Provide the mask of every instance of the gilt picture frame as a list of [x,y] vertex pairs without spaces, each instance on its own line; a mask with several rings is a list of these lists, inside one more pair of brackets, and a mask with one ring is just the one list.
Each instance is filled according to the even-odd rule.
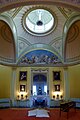
[[27,81],[27,71],[20,71],[19,74],[19,81]]
[[20,92],[25,92],[26,85],[20,85]]
[[61,74],[60,76],[61,72],[59,71],[53,71],[53,80],[58,80],[56,81],[61,80]]
[[53,86],[55,87],[55,91],[60,91],[60,85],[58,84]]

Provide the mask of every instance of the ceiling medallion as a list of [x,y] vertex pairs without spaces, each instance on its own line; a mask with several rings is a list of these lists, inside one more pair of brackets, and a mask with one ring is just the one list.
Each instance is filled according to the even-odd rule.
[[42,8],[38,8],[34,9],[31,10],[30,8],[30,11],[26,12],[23,16],[22,23],[23,26],[26,31],[27,32],[28,32],[33,35],[38,36],[43,36],[50,33],[54,28],[55,26],[55,18],[53,14],[50,10]]

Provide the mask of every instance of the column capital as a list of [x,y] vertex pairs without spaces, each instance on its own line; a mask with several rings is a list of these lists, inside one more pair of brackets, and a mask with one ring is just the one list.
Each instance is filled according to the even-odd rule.
[[68,70],[68,67],[67,66],[62,68],[64,68],[64,70]]
[[18,68],[16,67],[12,67],[12,70],[16,70]]

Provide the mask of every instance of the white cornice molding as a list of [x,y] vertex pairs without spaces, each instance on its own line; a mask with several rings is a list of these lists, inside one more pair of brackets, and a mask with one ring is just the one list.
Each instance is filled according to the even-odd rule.
[[29,1],[23,0],[1,0],[0,3],[0,12],[5,12],[3,11],[9,10],[13,8],[14,8],[27,5],[33,5],[44,4],[45,6],[45,4],[49,5],[53,5],[65,7],[72,9],[74,9],[78,11],[80,11],[80,1],[78,0],[63,0],[65,1],[61,0],[56,0],[58,1],[54,0],[45,0],[47,1],[43,0],[27,0]]

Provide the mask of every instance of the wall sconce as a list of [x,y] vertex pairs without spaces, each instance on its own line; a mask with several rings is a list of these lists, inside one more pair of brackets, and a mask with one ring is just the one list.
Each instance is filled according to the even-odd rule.
[[23,94],[21,94],[21,99],[25,99],[23,97]]
[[25,85],[20,85],[20,92],[25,92]]
[[57,94],[57,99],[59,99],[59,94]]
[[63,97],[61,94],[60,98],[62,99]]
[[26,100],[28,96],[26,94],[25,98],[26,96]]
[[53,95],[53,99],[55,99],[55,95]]
[[20,96],[18,94],[17,98],[19,101]]

